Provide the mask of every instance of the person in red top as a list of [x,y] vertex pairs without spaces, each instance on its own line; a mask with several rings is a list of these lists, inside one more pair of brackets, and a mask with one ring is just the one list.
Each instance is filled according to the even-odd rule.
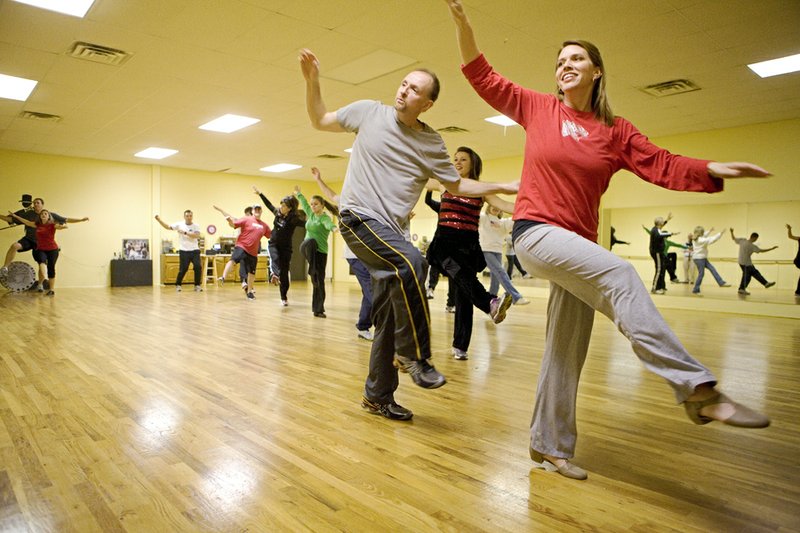
[[225,266],[223,274],[219,279],[220,283],[225,279],[233,265],[241,262],[245,264],[247,272],[247,283],[243,288],[249,300],[255,300],[255,295],[253,289],[254,280],[258,258],[259,244],[262,237],[271,237],[271,230],[267,223],[261,220],[262,206],[253,206],[253,216],[246,216],[235,220],[229,213],[214,205],[214,209],[218,210],[226,219],[231,227],[240,228],[240,233],[237,239],[231,258]]
[[568,461],[574,456],[576,437],[575,407],[579,377],[587,353],[595,309],[610,318],[631,342],[634,351],[647,368],[668,381],[691,420],[700,425],[716,420],[738,427],[767,427],[769,418],[733,401],[715,389],[717,379],[687,352],[655,307],[635,269],[630,264],[596,244],[599,201],[614,172],[625,168],[647,181],[675,191],[721,192],[724,178],[765,177],[770,173],[751,163],[721,163],[678,156],[654,145],[629,122],[613,115],[605,95],[605,70],[598,48],[585,41],[567,41],[559,52],[556,67],[557,96],[542,94],[517,85],[494,71],[478,48],[471,26],[459,0],[445,0],[454,21],[465,75],[475,90],[489,104],[527,130],[522,176],[514,212],[514,246],[523,266],[535,276],[551,280],[546,340],[531,429],[530,455],[536,466],[575,479],[586,479],[588,473]]
[[[44,277],[44,272],[46,268],[47,275],[46,279],[49,279],[49,287],[45,295],[48,296],[54,296],[55,274],[55,267],[60,251],[59,247],[55,240],[55,234],[56,230],[67,229],[67,225],[58,223],[54,219],[48,210],[42,209],[39,213],[35,222],[24,219],[12,212],[8,215],[20,223],[35,229],[37,246],[35,252],[35,259],[39,265],[40,271],[40,278]],[[77,222],[88,221],[88,216],[81,219],[76,219]]]

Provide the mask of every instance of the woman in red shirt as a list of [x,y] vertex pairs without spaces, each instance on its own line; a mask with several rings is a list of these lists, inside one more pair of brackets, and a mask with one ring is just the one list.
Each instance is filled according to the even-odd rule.
[[587,353],[595,309],[609,317],[626,336],[645,367],[668,381],[691,420],[700,425],[715,420],[738,427],[767,427],[769,418],[732,401],[714,388],[718,380],[686,351],[655,307],[635,269],[630,264],[596,244],[600,198],[614,173],[625,168],[645,180],[672,190],[707,192],[722,191],[724,178],[768,176],[768,171],[748,163],[720,163],[677,156],[654,145],[629,122],[613,114],[605,95],[605,70],[598,48],[586,41],[568,41],[561,48],[556,65],[557,95],[547,95],[516,85],[493,70],[478,48],[473,31],[459,0],[445,0],[455,23],[464,73],[475,90],[488,103],[526,129],[524,162],[514,214],[514,246],[519,259],[528,272],[551,281],[545,349],[531,428],[530,455],[537,466],[576,479],[586,479],[588,473],[568,461],[573,457],[577,435],[575,413],[578,380]]
[[[57,224],[52,217],[48,210],[42,209],[35,223],[21,218],[13,213],[8,214],[13,217],[19,222],[27,226],[36,228],[37,247],[33,252],[36,260],[39,265],[40,270],[47,269],[47,274],[46,278],[49,279],[49,289],[45,296],[54,296],[55,272],[55,267],[59,254],[59,247],[55,240],[55,234],[56,230],[67,229],[67,224]],[[89,218],[84,218],[80,221],[87,221]]]

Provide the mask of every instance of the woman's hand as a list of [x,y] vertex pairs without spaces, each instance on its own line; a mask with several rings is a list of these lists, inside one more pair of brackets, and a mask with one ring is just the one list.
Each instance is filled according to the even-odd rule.
[[729,162],[725,163],[715,162],[709,162],[707,166],[708,173],[714,177],[723,178],[767,177],[772,174],[768,171],[756,165],[745,162]]

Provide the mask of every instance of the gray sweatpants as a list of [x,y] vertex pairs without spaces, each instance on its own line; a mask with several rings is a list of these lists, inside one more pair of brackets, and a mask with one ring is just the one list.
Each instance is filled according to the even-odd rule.
[[634,351],[646,368],[665,379],[672,387],[679,404],[692,394],[696,386],[705,383],[716,383],[716,379],[707,368],[691,357],[661,316],[635,270],[630,264],[602,247],[572,232],[552,225],[540,224],[525,231],[514,243],[516,253],[524,268],[536,277],[547,279],[551,282],[545,347],[531,426],[531,447],[541,453],[563,458],[573,458],[577,436],[575,413],[578,382],[588,349],[595,309],[607,316],[630,341]]

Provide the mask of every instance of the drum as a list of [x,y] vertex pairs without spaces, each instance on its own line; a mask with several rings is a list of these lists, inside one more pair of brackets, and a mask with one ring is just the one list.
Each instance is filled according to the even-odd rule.
[[13,292],[21,292],[29,290],[36,282],[36,271],[32,266],[24,262],[11,262],[8,267],[8,273],[4,276],[0,276],[0,284],[6,288]]

